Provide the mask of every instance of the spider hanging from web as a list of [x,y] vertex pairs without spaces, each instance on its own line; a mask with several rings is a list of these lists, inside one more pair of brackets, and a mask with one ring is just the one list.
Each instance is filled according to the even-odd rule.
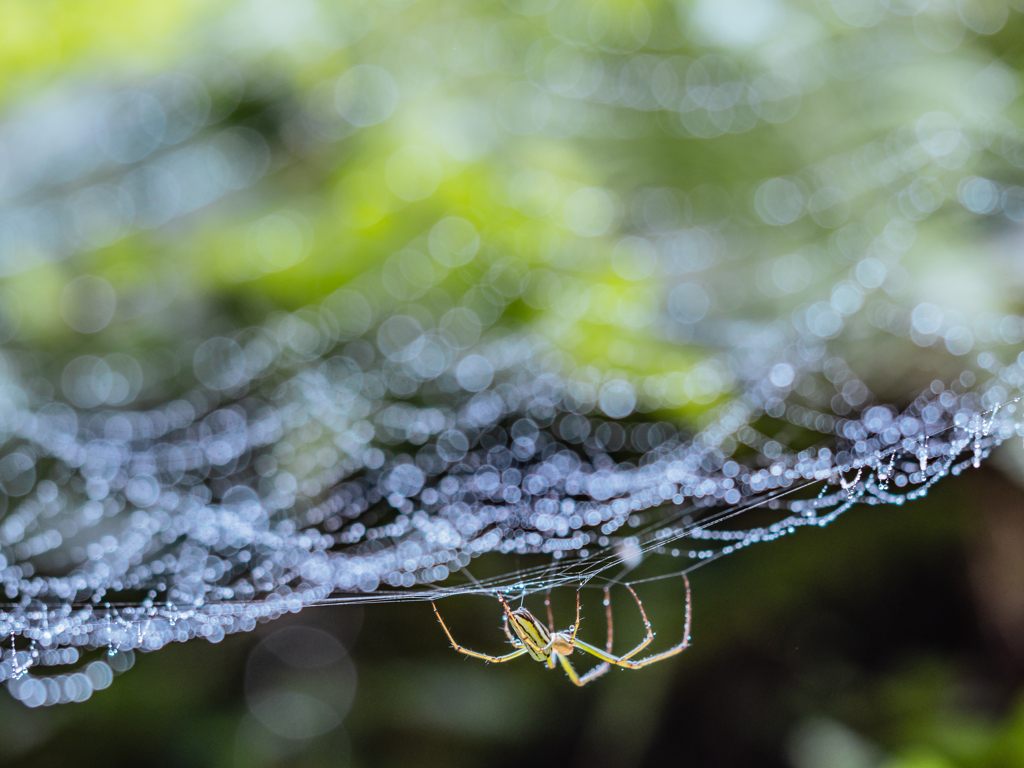
[[[639,598],[631,586],[625,585],[638,605],[646,630],[646,636],[637,646],[624,655],[616,656],[612,653],[613,627],[609,588],[605,588],[604,604],[607,618],[607,638],[605,651],[576,638],[580,622],[580,594],[576,592],[576,620],[567,630],[555,632],[549,596],[545,600],[548,622],[546,626],[524,607],[512,611],[502,596],[498,595],[504,611],[504,631],[516,651],[500,656],[492,656],[474,651],[457,644],[432,601],[434,612],[455,650],[463,654],[491,662],[505,662],[526,654],[553,670],[559,662],[572,682],[581,687],[607,672],[613,665],[629,669],[637,669],[679,654],[689,646],[691,619],[691,597],[689,579],[683,574],[686,592],[684,637],[680,643],[665,651],[637,660],[632,659],[654,639],[654,633]],[[580,677],[567,658],[577,649],[586,652],[603,662]],[[509,630],[510,623],[516,638]]]

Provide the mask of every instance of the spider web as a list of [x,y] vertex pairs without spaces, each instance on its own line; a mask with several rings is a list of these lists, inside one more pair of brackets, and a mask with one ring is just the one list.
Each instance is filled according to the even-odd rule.
[[[977,175],[982,166],[1001,179],[1021,168],[1021,133],[1002,116],[1014,78],[995,61],[963,87],[988,95],[960,119],[931,109],[777,178],[741,178],[731,190],[569,186],[557,254],[538,267],[489,256],[507,249],[506,232],[459,209],[438,217],[406,243],[397,274],[391,261],[360,276],[322,302],[211,336],[193,347],[174,399],[133,385],[140,364],[126,356],[80,356],[65,362],[58,394],[46,395],[31,350],[9,346],[0,413],[4,455],[0,462],[6,512],[0,521],[0,637],[10,638],[0,669],[13,694],[31,706],[81,700],[110,683],[115,658],[198,637],[213,642],[282,615],[318,605],[428,600],[459,594],[531,595],[560,586],[612,585],[644,558],[662,558],[661,574],[631,583],[676,577],[748,547],[832,522],[858,504],[901,506],[924,496],[944,478],[978,467],[1001,443],[1024,434],[1021,406],[1023,318],[1010,312],[974,317],[913,298],[907,291],[916,248],[929,253],[928,220],[961,217],[1021,221],[1024,190]],[[682,41],[655,55],[619,42],[572,39],[587,72],[618,72],[601,87],[537,85],[525,64],[496,102],[478,101],[510,143],[528,134],[514,103],[528,90],[551,108],[545,135],[566,142],[588,137],[567,127],[580,107],[604,118],[602,131],[638,146],[648,130],[681,145],[779,125],[792,147],[801,143],[802,103],[827,84],[811,76],[823,52],[814,44],[763,66]],[[894,404],[873,393],[849,363],[868,338],[924,348],[949,370],[967,368]],[[158,158],[162,174],[182,173],[190,152],[220,151],[234,174],[211,199],[259,181],[272,150],[256,133],[221,133],[199,120],[176,151]],[[685,348],[691,356],[655,366],[590,362],[573,333],[605,311],[609,289],[615,293],[616,324],[668,355]],[[324,139],[380,130],[339,95],[331,111],[311,96],[297,121]],[[907,19],[885,12],[865,30],[842,17],[821,22],[870,46],[908,37]],[[897,70],[907,62],[888,52],[832,66],[827,81],[870,89],[875,66]],[[508,173],[492,169],[518,211],[537,209],[545,177]],[[545,563],[479,581],[463,578],[475,557],[545,556]],[[401,270],[427,263],[435,287],[412,296]],[[565,37],[564,18],[553,12],[531,34],[546,45]],[[390,83],[386,68],[358,70],[375,83],[331,81],[338,94]],[[380,17],[380,30],[422,31],[414,12]],[[114,169],[126,194],[149,195],[135,170]],[[768,313],[729,300],[734,292],[772,300]],[[743,526],[754,508],[777,516],[772,523]],[[926,42],[914,42],[914,64],[932,62]],[[616,244],[601,251],[593,242],[616,227]],[[512,320],[521,303],[535,311],[530,322]],[[468,75],[455,73],[449,87],[469,89]],[[164,211],[164,223],[188,211]]]

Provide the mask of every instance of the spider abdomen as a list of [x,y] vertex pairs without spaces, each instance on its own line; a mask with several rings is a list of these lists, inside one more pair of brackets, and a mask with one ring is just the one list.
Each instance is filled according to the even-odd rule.
[[538,661],[546,661],[550,655],[550,648],[551,636],[546,627],[524,607],[512,612],[508,615],[511,628],[523,643],[532,658]]

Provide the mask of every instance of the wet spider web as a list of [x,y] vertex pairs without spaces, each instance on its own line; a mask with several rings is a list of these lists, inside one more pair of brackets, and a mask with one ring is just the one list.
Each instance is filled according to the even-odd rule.
[[[496,98],[467,98],[451,152],[494,172],[503,206],[559,235],[538,263],[508,256],[508,231],[459,208],[437,215],[390,258],[311,306],[217,332],[190,346],[172,398],[146,389],[142,362],[124,353],[69,356],[47,392],[36,352],[11,340],[6,351],[0,418],[4,513],[0,521],[0,637],[7,638],[0,673],[14,695],[31,706],[81,700],[108,684],[125,655],[199,637],[212,642],[313,605],[433,599],[467,593],[528,595],[564,585],[605,584],[645,558],[661,558],[661,578],[670,578],[748,547],[832,522],[858,504],[903,506],[987,459],[996,446],[1023,435],[1024,319],[1010,311],[977,314],[917,299],[907,285],[939,244],[926,233],[947,219],[999,221],[1008,231],[1024,217],[1022,134],[1003,114],[1017,94],[1016,73],[993,59],[961,87],[975,99],[958,114],[933,108],[782,175],[722,186],[614,188],[558,179],[544,170],[486,166],[498,145],[540,135],[561,143],[604,137],[639,146],[653,131],[670,143],[701,142],[770,128],[800,143],[802,103],[837,83],[867,89],[877,73],[934,61],[930,22],[986,35],[986,15],[940,20],[930,8],[907,14],[882,5],[865,17],[834,3],[833,47],[809,44],[759,63],[723,52],[715,40],[650,43],[652,22],[583,33],[552,3],[534,27],[495,26],[511,48],[531,34],[546,56],[540,71],[531,57],[500,70],[504,86]],[[157,227],[256,185],[279,156],[254,128],[218,128],[210,115],[223,83],[201,69],[179,72],[102,101],[98,125],[121,132],[104,159],[106,180],[73,191],[35,179],[28,187],[48,201],[3,211],[15,243],[53,260],[111,243],[137,229]],[[409,73],[389,70],[384,64],[359,64],[311,90],[288,124],[299,136],[292,153],[382,130],[403,105]],[[854,370],[859,348],[881,339],[928,354],[952,373],[919,390],[888,398],[875,394]],[[544,556],[544,564],[480,581],[462,576],[476,557]],[[598,363],[580,352],[579,326],[629,331]],[[401,29],[412,39],[430,35],[411,7],[379,16],[363,33]],[[46,235],[44,208],[65,205],[75,225]],[[30,141],[35,115],[8,122],[5,142]],[[262,221],[264,237],[287,239],[294,216]],[[447,89],[472,93],[470,72],[447,68]],[[637,361],[633,345],[658,349],[665,366]],[[747,526],[751,508],[774,514],[774,522]],[[172,137],[150,142],[155,114]],[[394,190],[419,184],[395,170]],[[711,37],[724,28],[696,17]],[[8,273],[32,265],[7,258]]]

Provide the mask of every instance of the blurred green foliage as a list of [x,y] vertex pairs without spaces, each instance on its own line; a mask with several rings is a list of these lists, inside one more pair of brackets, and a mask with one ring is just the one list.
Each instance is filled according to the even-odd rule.
[[[505,272],[525,286],[504,317],[546,335],[581,362],[637,373],[685,372],[707,355],[699,344],[678,346],[627,319],[652,305],[655,289],[635,285],[612,269],[614,247],[632,228],[624,202],[644,186],[681,189],[687,220],[700,224],[752,199],[755,183],[856,149],[930,110],[959,110],[971,98],[970,78],[994,56],[1018,73],[1024,20],[1015,11],[996,36],[969,35],[951,52],[900,49],[914,33],[910,16],[891,15],[877,33],[843,28],[824,2],[787,4],[792,27],[778,31],[778,45],[866,62],[858,77],[832,78],[804,94],[797,118],[777,125],[762,122],[741,134],[682,139],[651,113],[594,102],[576,133],[510,134],[473,104],[491,101],[579,28],[571,14],[606,13],[593,56],[610,60],[625,50],[696,57],[714,49],[686,35],[691,4],[564,1],[546,13],[523,16],[498,3],[114,2],[4,2],[0,4],[0,108],[8,118],[40,99],[95,81],[128,87],[210,55],[243,84],[240,98],[211,87],[211,100],[225,102],[223,123],[255,129],[269,146],[269,171],[259,183],[153,230],[132,231],[113,242],[3,278],[4,310],[17,316],[16,343],[31,350],[130,350],[154,360],[225,324],[243,324],[319,302],[342,286],[354,286],[382,305],[412,298],[442,308],[462,302],[484,315],[493,304],[476,287],[482,280],[501,292]],[[336,765],[631,765],[784,766],[799,768],[997,768],[1024,764],[1023,657],[1000,637],[971,569],[987,522],[973,511],[988,504],[1020,505],[1021,491],[990,471],[903,509],[861,509],[831,528],[728,559],[695,574],[694,647],[680,657],[641,672],[614,674],[581,692],[527,660],[492,668],[453,654],[425,605],[313,609],[289,620],[352,638],[359,690],[343,727],[300,743],[275,736],[251,716],[243,695],[246,657],[273,626],[214,645],[196,642],[138,658],[135,668],[86,703],[30,711],[6,697],[0,700],[0,760],[5,765],[303,766]],[[915,292],[926,278],[967,307],[1012,309],[1021,299],[1000,281],[1001,261],[978,262],[991,244],[954,209],[923,226],[905,265]],[[711,277],[736,319],[782,317],[798,299],[745,295],[736,274],[752,271],[762,259],[828,237],[828,229],[806,218],[789,228],[751,227],[727,233],[736,247]],[[330,123],[320,135],[296,116],[318,112],[324,86],[363,62],[393,71],[403,98],[393,118],[360,132]],[[955,366],[904,341],[848,345],[850,361],[879,390],[901,397]],[[486,245],[479,258],[457,269],[394,259],[447,214],[472,221]],[[79,275],[100,275],[118,294],[115,320],[98,336],[76,334],[61,317],[61,292]],[[503,644],[496,602],[463,597],[442,604],[455,632],[471,647],[496,651]],[[606,188],[616,194],[615,226],[596,237],[578,237],[555,214],[577,190]],[[641,593],[662,643],[681,632],[677,582],[659,582]],[[615,596],[619,642],[638,636],[640,625],[624,595]],[[853,217],[881,216],[887,205],[868,192],[849,201]],[[663,416],[692,422],[727,391]],[[768,55],[761,49],[736,55],[753,72]],[[534,186],[515,199],[516,178],[537,171]],[[592,630],[600,593],[584,593]],[[1008,182],[1020,181],[1020,170],[993,161]],[[452,112],[469,117],[453,129],[443,121]],[[562,615],[572,595],[556,594]]]

